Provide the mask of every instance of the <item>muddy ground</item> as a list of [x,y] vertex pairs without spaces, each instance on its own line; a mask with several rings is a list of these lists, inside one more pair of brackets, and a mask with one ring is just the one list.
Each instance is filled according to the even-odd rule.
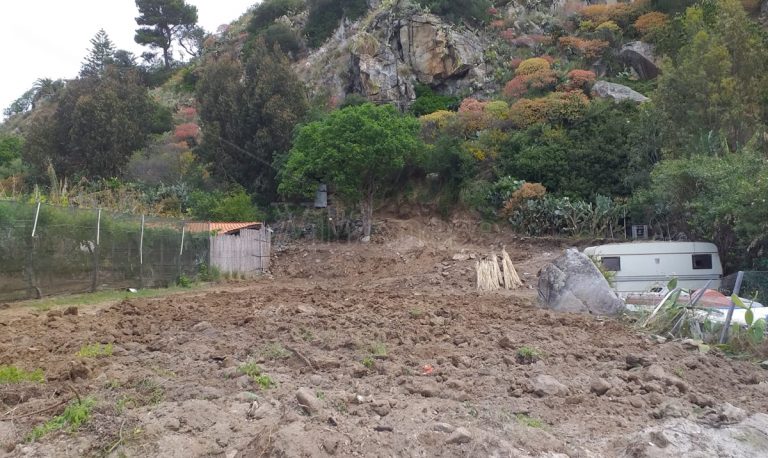
[[[697,348],[635,332],[629,321],[548,312],[534,307],[536,271],[563,250],[564,242],[519,239],[503,234],[492,235],[392,221],[385,242],[366,245],[296,243],[280,244],[272,276],[246,282],[215,285],[206,290],[167,298],[130,300],[71,310],[42,311],[14,306],[0,312],[0,363],[45,370],[46,382],[0,385],[0,456],[167,456],[171,457],[330,456],[768,456],[768,373],[753,362],[732,360],[717,352],[701,354]],[[527,286],[519,291],[480,294],[474,291],[474,258],[498,249],[504,243]],[[54,432],[33,443],[25,440],[33,427],[59,414],[76,396],[97,400],[91,419],[78,432]],[[113,355],[99,358],[76,357],[83,344],[113,343]],[[259,379],[241,373],[257,364],[265,377]]]

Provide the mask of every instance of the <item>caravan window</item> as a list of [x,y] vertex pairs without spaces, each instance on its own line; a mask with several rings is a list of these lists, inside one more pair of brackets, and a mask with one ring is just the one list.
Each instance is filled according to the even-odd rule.
[[603,267],[608,271],[621,271],[621,257],[602,257],[601,259]]
[[694,270],[712,269],[712,254],[696,254],[692,256],[692,266]]

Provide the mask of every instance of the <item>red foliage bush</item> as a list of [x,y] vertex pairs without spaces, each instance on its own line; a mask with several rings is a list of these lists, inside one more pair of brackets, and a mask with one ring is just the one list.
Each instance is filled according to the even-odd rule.
[[559,87],[559,90],[567,91],[578,90],[587,90],[593,85],[596,80],[596,76],[594,72],[587,70],[576,69],[569,72],[566,77],[568,81]]
[[601,57],[604,52],[609,46],[609,42],[602,40],[597,40],[585,39],[572,36],[565,36],[559,38],[558,45],[564,51],[575,55],[579,55],[590,61],[596,60]]
[[184,106],[179,109],[179,114],[185,121],[190,122],[194,121],[197,115],[197,111],[195,107],[188,106]]
[[174,133],[174,137],[177,142],[186,141],[188,142],[190,139],[195,140],[199,134],[200,130],[199,126],[194,123],[185,123],[176,127]]

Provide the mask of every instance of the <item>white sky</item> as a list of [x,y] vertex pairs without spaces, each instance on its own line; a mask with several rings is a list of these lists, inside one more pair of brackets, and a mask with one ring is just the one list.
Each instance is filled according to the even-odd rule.
[[[138,46],[133,40],[136,25],[135,18],[138,14],[134,0],[0,0],[0,93],[0,121],[2,111],[33,85],[38,78],[70,79],[76,76],[90,46],[90,39],[103,27],[118,49],[126,49],[138,55],[149,49]],[[248,10],[258,0],[187,0],[188,4],[198,6],[199,25],[212,33],[221,25],[235,20]]]

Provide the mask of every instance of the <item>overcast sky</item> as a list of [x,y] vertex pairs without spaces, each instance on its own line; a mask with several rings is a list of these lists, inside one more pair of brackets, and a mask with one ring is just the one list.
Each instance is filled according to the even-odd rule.
[[[75,78],[90,46],[90,39],[103,27],[117,48],[127,49],[138,55],[145,49],[134,43],[135,18],[138,14],[134,0],[0,0],[0,53],[3,64],[0,69],[0,119],[3,110],[33,85],[38,78]],[[198,6],[199,25],[210,31],[215,31],[219,25],[228,23],[238,18],[258,0],[187,0],[188,4]]]

